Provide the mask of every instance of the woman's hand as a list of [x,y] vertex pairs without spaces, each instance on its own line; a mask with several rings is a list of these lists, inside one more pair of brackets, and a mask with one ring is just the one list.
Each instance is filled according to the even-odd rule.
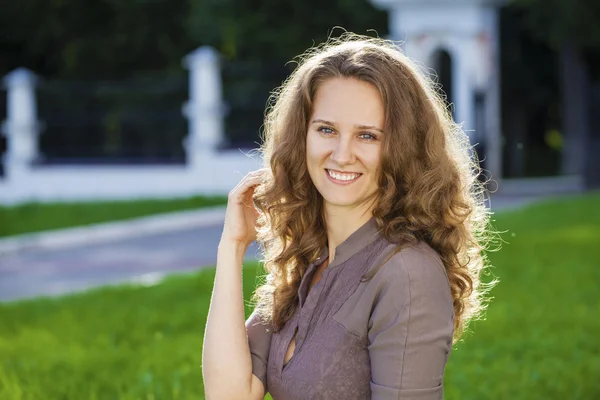
[[222,244],[224,242],[244,246],[246,249],[252,241],[256,240],[257,235],[256,230],[256,223],[259,212],[255,207],[253,197],[255,189],[262,181],[265,173],[268,169],[259,169],[248,173],[233,190],[229,193],[226,211],[224,227],[221,239]]

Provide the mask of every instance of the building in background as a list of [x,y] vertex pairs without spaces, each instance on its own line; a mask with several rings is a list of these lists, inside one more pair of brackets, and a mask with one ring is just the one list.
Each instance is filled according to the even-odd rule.
[[502,179],[502,141],[500,99],[499,24],[499,7],[505,4],[505,0],[370,0],[375,4],[386,9],[389,14],[391,39],[402,41],[406,54],[426,67],[435,71],[445,92],[455,120],[462,125],[476,149],[484,168],[497,180]]

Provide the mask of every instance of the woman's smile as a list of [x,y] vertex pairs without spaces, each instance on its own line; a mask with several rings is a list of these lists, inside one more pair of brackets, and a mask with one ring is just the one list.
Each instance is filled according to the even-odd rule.
[[361,173],[341,173],[341,172],[329,169],[325,169],[326,174],[332,182],[338,185],[349,185],[357,181],[362,175]]

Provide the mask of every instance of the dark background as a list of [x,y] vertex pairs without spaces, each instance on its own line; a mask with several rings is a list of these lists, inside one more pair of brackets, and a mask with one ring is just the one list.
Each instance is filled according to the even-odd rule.
[[[357,33],[388,37],[388,17],[386,12],[376,9],[366,0],[315,1],[149,0],[124,1],[110,0],[64,0],[59,2],[44,0],[2,1],[0,17],[0,77],[19,66],[29,68],[39,76],[38,99],[39,114],[44,126],[40,141],[42,163],[181,163],[185,162],[182,142],[188,127],[180,109],[187,98],[187,72],[181,63],[185,55],[199,46],[208,45],[215,47],[221,55],[224,97],[227,111],[225,125],[227,141],[225,147],[257,147],[268,94],[282,82],[295,66],[290,60],[312,45],[343,32],[336,25]],[[600,84],[600,2],[593,0],[514,0],[502,9],[500,15],[504,166],[504,176],[509,177],[557,175],[566,172],[562,152],[568,132],[577,131],[591,148],[598,143]],[[5,119],[5,92],[0,97],[0,121]],[[594,157],[588,157],[588,167],[595,170]],[[576,113],[584,107],[586,120]]]

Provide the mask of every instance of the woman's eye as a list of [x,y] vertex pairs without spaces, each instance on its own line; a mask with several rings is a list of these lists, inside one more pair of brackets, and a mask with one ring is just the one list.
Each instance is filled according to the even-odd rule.
[[363,139],[370,140],[375,140],[376,138],[377,137],[369,133],[364,133],[359,136]]
[[334,132],[331,128],[323,126],[324,127],[321,127],[317,130],[319,131],[326,134],[330,134]]

